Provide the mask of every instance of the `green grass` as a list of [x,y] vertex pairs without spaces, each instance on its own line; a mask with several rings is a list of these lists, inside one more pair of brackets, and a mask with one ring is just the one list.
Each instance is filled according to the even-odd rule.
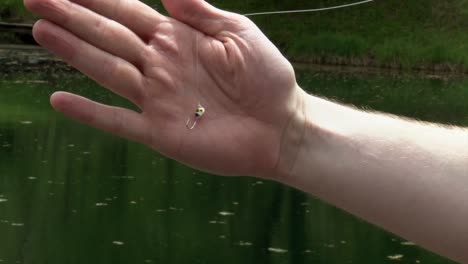
[[[280,46],[285,54],[293,58],[305,59],[328,58],[339,57],[351,63],[357,58],[361,58],[361,63],[369,62],[375,65],[381,65],[409,68],[417,66],[432,66],[436,64],[449,64],[453,67],[461,66],[468,69],[468,36],[463,29],[468,28],[468,1],[403,1],[379,1],[363,6],[320,13],[288,15],[269,17],[255,17],[254,20],[276,44]],[[327,1],[328,5],[343,3],[343,1]]]
[[322,32],[315,35],[307,35],[296,40],[290,43],[288,48],[290,56],[297,57],[320,56],[324,57],[331,56],[336,56],[352,58],[353,57],[365,56],[370,47],[369,47],[367,42],[361,37],[355,35],[344,33],[326,32]]
[[[252,19],[283,52],[288,57],[294,59],[329,62],[350,63],[357,61],[364,64],[368,63],[378,66],[392,66],[402,68],[411,68],[417,66],[430,66],[449,64],[453,68],[461,67],[468,70],[468,35],[465,30],[468,26],[468,0],[449,0],[445,1],[433,0],[397,0],[377,1],[368,4],[339,10],[316,13],[280,15],[252,17]],[[352,0],[319,0],[315,1],[301,0],[213,0],[209,1],[220,8],[240,13],[312,8],[350,3]],[[0,4],[0,14],[8,14],[12,17],[22,17],[28,21],[34,18],[22,8],[22,0],[3,0]],[[163,10],[159,0],[146,0],[145,2],[159,10]]]

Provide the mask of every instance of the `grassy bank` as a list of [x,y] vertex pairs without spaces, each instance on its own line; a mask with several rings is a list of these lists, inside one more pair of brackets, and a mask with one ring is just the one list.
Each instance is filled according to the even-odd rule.
[[[410,68],[414,67],[453,70],[459,68],[468,68],[468,34],[466,30],[468,26],[468,1],[451,0],[447,1],[418,0],[406,1],[377,1],[366,5],[339,10],[317,13],[260,17],[253,18],[274,42],[278,44],[289,57],[302,61],[310,61],[318,63],[363,65],[391,67],[396,68]],[[344,1],[322,1],[328,4],[312,6],[306,3],[297,7],[285,5],[284,9],[297,8],[308,8],[335,5]],[[273,10],[282,9],[281,7],[265,6],[264,10]],[[253,12],[261,8],[251,8]]]
[[[468,20],[468,1],[460,0],[449,0],[443,1],[431,0],[391,1],[376,1],[369,4],[343,9],[317,13],[278,15],[251,17],[259,26],[291,60],[324,64],[355,65],[400,68],[418,68],[439,70],[464,71],[468,69]],[[326,0],[314,1],[298,0],[294,1],[284,0],[212,0],[216,6],[239,13],[313,8],[337,5],[351,2],[351,0]],[[3,0],[0,10],[4,10],[6,5],[11,17],[31,19],[22,7],[21,0]],[[162,8],[158,0],[144,1],[158,9]]]

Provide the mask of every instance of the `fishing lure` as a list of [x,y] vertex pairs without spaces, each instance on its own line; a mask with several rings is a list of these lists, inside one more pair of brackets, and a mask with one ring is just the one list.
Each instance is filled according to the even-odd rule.
[[205,112],[205,108],[199,103],[197,108],[196,109],[194,114],[194,118],[192,123],[190,126],[191,118],[188,118],[187,122],[186,123],[186,127],[190,130],[194,129],[199,119],[203,116]]

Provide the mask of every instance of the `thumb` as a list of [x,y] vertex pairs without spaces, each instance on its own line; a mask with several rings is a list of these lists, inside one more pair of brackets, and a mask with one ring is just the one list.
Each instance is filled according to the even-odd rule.
[[214,35],[220,31],[223,30],[226,25],[232,18],[233,13],[230,13],[216,8],[203,0],[162,0],[164,6],[172,18],[176,19],[200,31],[209,35]]

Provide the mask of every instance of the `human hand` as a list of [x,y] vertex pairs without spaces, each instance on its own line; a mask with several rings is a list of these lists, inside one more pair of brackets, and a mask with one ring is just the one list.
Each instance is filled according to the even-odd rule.
[[[291,65],[253,23],[245,17],[217,9],[202,0],[164,0],[163,4],[172,17],[166,17],[137,0],[25,0],[26,7],[43,18],[34,27],[33,33],[38,43],[63,59],[68,63],[112,91],[128,99],[141,109],[141,113],[121,108],[104,105],[70,93],[59,92],[52,95],[51,103],[55,109],[72,118],[103,130],[146,144],[161,153],[196,168],[224,175],[247,175],[265,177],[275,177],[284,151],[281,146],[286,134],[295,118],[302,94],[296,83],[294,72]],[[187,118],[192,118],[199,102],[207,109],[193,130],[186,129]]]

